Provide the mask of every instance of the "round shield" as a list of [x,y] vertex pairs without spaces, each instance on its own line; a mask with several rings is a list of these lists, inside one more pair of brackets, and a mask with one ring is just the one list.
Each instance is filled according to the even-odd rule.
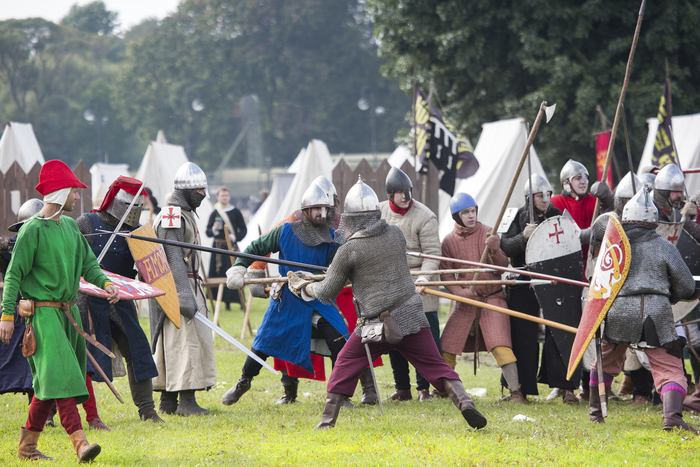
[[[107,271],[103,270],[103,272],[112,283],[119,289],[120,299],[125,300],[138,300],[165,295],[165,292],[149,284],[132,279]],[[87,295],[104,298],[108,298],[109,294],[101,288],[87,282],[81,276],[79,288],[79,292]]]

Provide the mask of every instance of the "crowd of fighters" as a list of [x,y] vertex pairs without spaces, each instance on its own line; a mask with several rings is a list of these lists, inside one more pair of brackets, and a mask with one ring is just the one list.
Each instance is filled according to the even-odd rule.
[[[538,392],[537,383],[546,384],[569,405],[588,400],[592,422],[603,422],[598,384],[610,387],[614,377],[625,371],[625,385],[634,386],[634,403],[646,403],[655,389],[663,404],[663,428],[698,432],[682,420],[683,407],[700,411],[700,390],[690,391],[682,360],[687,338],[674,321],[671,304],[695,297],[695,280],[667,229],[680,229],[700,244],[696,202],[684,199],[684,174],[673,164],[645,173],[643,179],[628,173],[613,192],[605,183],[596,182],[588,193],[588,172],[582,164],[570,160],[561,171],[562,194],[555,196],[547,179],[533,173],[525,187],[524,204],[498,234],[479,221],[479,207],[470,193],[456,193],[449,204],[455,227],[441,242],[436,214],[412,197],[412,183],[404,172],[392,167],[385,184],[388,200],[380,203],[376,193],[361,180],[348,191],[341,216],[337,193],[331,181],[319,176],[304,193],[299,211],[247,246],[245,253],[263,256],[278,252],[280,259],[329,268],[322,279],[311,277],[314,271],[279,265],[281,279],[267,287],[259,280],[265,276],[265,263],[239,257],[227,271],[220,258],[211,258],[212,275],[225,276],[231,292],[249,285],[253,296],[270,300],[252,345],[255,358],[247,357],[238,382],[223,395],[223,405],[238,403],[262,368],[261,361],[274,357],[284,391],[277,404],[295,403],[300,378],[325,379],[322,354],[331,358],[333,368],[328,381],[326,403],[317,429],[334,427],[342,407],[354,407],[350,399],[360,382],[363,404],[377,404],[378,398],[369,361],[382,365],[382,355],[389,354],[396,387],[389,400],[412,400],[409,363],[414,366],[418,400],[449,397],[471,427],[481,429],[488,423],[465,390],[454,366],[463,352],[490,351],[501,369],[505,403],[523,403]],[[44,425],[52,425],[55,408],[81,462],[93,460],[102,448],[86,440],[77,406],[81,402],[90,428],[108,430],[98,414],[91,382],[126,375],[140,420],[162,424],[160,414],[209,415],[196,401],[196,393],[216,385],[216,369],[211,330],[194,318],[197,313],[208,316],[197,251],[181,246],[163,246],[175,281],[182,318],[178,329],[153,298],[149,303],[151,343],[140,327],[134,301],[123,300],[102,270],[133,278],[137,275],[127,241],[119,235],[107,246],[109,236],[123,220],[122,231],[139,228],[142,182],[121,176],[111,186],[100,207],[74,220],[61,214],[72,210],[83,184],[61,161],[50,161],[43,165],[37,190],[45,199],[28,201],[19,210],[14,237],[0,239],[0,264],[4,278],[0,335],[0,392],[27,392],[30,412],[20,434],[18,454],[21,459],[46,459],[36,446]],[[472,281],[476,272],[465,270],[458,260],[485,261],[487,265],[526,268],[526,250],[539,224],[563,214],[577,224],[582,247],[573,276],[590,277],[610,215],[620,219],[631,246],[632,258],[627,279],[609,311],[603,329],[603,373],[598,374],[594,355],[587,354],[571,380],[566,377],[572,337],[545,326],[542,350],[539,324],[460,302],[449,315],[441,336],[437,300],[421,283]],[[523,273],[513,285],[445,285],[450,294],[577,326],[581,317],[580,299],[554,313]],[[156,236],[186,244],[202,244],[195,220],[197,208],[208,194],[206,175],[196,164],[187,163],[178,170],[167,206],[177,209],[182,221],[176,225],[163,221],[163,210],[153,218]],[[219,203],[206,232],[220,243],[245,236],[244,219],[229,203],[228,190],[217,191]],[[108,293],[108,298],[89,297],[78,293],[80,276]],[[500,281],[501,273],[487,268],[478,279]],[[95,346],[117,352],[116,364]],[[591,224],[597,199],[604,214]],[[86,348],[104,373],[100,375],[88,360]],[[422,253],[432,258],[407,256],[406,252]],[[153,392],[160,392],[157,412]],[[23,336],[34,335],[34,347]],[[384,333],[372,335],[381,324]]]

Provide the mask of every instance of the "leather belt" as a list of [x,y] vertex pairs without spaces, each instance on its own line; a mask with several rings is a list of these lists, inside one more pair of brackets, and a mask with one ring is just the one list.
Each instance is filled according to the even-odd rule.
[[114,354],[104,346],[84,331],[78,325],[70,312],[69,308],[77,303],[76,301],[68,302],[37,301],[36,301],[34,304],[35,308],[44,307],[50,307],[63,309],[64,313],[77,332],[87,341],[104,353],[112,358],[116,358]]

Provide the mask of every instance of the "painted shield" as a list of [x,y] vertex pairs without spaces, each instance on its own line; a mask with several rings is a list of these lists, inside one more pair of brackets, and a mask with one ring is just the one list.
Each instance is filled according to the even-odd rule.
[[[179,300],[174,279],[162,245],[161,244],[130,238],[126,238],[137,268],[144,282],[152,285],[164,291],[164,295],[155,297],[155,299],[171,322],[178,328],[180,327],[180,309]],[[158,238],[150,222],[135,230],[131,233],[136,235]]]
[[675,246],[676,246],[683,230],[684,222],[673,223],[667,222],[658,222],[656,231],[661,237],[666,239],[670,242]]
[[[125,277],[108,271],[103,270],[103,272],[108,278],[119,290],[121,300],[137,300],[151,298],[161,296],[165,294],[163,290],[143,282]],[[81,276],[79,288],[79,292],[87,295],[104,298],[110,296],[107,292],[94,285],[87,282]]]
[[[694,276],[700,275],[700,243],[684,229],[683,229],[676,245],[684,261]],[[679,321],[692,311],[696,307],[699,302],[697,299],[692,301],[681,301],[672,306],[674,318],[674,321]]]
[[[583,261],[579,236],[580,230],[573,220],[565,216],[556,216],[547,219],[540,224],[528,240],[525,255],[528,268],[536,272],[575,280],[583,282]],[[544,318],[574,327],[577,327],[581,318],[582,308],[581,302],[582,294],[582,287],[560,282],[556,284],[537,285],[533,288],[543,313]],[[561,361],[562,367],[568,363],[575,335],[569,332],[554,328],[548,327],[546,332],[550,333]]]
[[571,357],[568,367],[567,378],[570,379],[578,365],[595,333],[605,317],[616,296],[623,285],[627,276],[631,260],[631,251],[629,242],[620,223],[614,216],[610,216],[601,248],[596,263],[583,313],[571,352]]

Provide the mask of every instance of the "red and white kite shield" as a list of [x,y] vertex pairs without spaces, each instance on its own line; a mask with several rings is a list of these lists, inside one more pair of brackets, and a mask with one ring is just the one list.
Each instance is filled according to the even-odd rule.
[[567,374],[567,379],[571,378],[596,331],[601,324],[620,289],[623,285],[627,276],[631,260],[631,251],[628,239],[619,221],[614,216],[610,216],[591,281],[585,306],[572,349]]
[[[103,270],[103,272],[113,284],[119,289],[120,299],[125,300],[137,300],[156,297],[164,295],[164,291],[157,288],[144,282],[129,278],[107,271]],[[81,277],[79,288],[79,292],[88,295],[103,298],[108,298],[109,294],[102,289],[92,284],[87,282]]]

